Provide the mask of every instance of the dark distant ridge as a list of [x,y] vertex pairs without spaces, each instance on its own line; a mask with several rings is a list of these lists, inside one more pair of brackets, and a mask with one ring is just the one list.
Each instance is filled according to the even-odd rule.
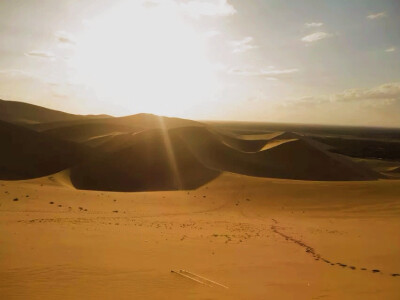
[[140,113],[132,115],[120,117],[113,117],[90,119],[83,119],[64,121],[51,122],[33,125],[31,128],[37,131],[46,131],[53,130],[53,132],[57,132],[57,129],[65,127],[69,127],[88,124],[95,123],[106,125],[106,124],[110,124],[130,127],[135,129],[140,128],[144,128],[148,129],[157,128],[164,126],[167,128],[171,128],[178,127],[185,125],[198,126],[205,126],[202,123],[186,119],[177,118],[160,116],[152,114],[144,113]]
[[58,172],[79,163],[95,157],[96,153],[86,146],[56,139],[17,125],[0,121],[0,179],[5,180],[14,180],[40,177]]
[[35,105],[27,103],[14,101],[0,100],[0,120],[12,123],[23,125],[28,125],[51,122],[64,121],[69,121],[83,119],[92,119],[110,117],[106,115],[79,115],[71,114],[55,110],[50,109]]

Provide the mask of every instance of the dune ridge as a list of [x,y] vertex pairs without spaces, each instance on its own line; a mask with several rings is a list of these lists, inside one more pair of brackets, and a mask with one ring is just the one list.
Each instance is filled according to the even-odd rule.
[[251,176],[301,180],[326,181],[344,181],[375,180],[386,177],[363,164],[357,163],[340,154],[329,152],[329,146],[294,132],[274,132],[258,134],[239,134],[190,120],[157,116],[150,114],[139,114],[124,117],[82,118],[77,119],[73,117],[54,122],[44,118],[42,122],[31,126],[34,130],[5,122],[0,122],[0,137],[6,146],[2,148],[1,172],[0,179],[8,180],[34,178],[49,175],[66,170],[62,178],[69,177],[68,183],[79,189],[121,191],[176,190],[183,189],[195,189],[219,176],[223,171]]

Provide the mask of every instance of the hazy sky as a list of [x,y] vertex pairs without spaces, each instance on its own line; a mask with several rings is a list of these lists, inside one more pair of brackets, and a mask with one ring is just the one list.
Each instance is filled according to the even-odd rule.
[[18,0],[0,0],[0,98],[23,101],[74,113],[103,113],[123,115],[145,112],[199,119],[247,120],[273,122],[290,122],[353,125],[400,126],[400,0],[311,0],[307,1],[269,0]]

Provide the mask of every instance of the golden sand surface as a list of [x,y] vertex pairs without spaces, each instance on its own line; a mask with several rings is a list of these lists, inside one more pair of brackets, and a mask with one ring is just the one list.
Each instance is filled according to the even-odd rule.
[[[322,182],[258,178],[225,172],[199,189],[188,191],[143,192],[131,193],[74,190],[67,177],[59,175],[24,181],[0,181],[0,299],[400,299],[400,181],[390,180],[336,182]],[[229,288],[193,280],[170,271],[186,270]]]

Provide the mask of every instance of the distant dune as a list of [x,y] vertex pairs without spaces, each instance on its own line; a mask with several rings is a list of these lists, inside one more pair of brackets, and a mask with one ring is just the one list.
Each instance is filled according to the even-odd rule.
[[148,129],[157,128],[164,126],[168,128],[172,128],[184,126],[204,126],[203,124],[195,121],[185,119],[164,117],[151,114],[142,113],[133,115],[121,117],[85,118],[81,118],[77,120],[67,120],[51,122],[46,122],[39,124],[34,125],[31,127],[37,131],[47,131],[52,130],[56,133],[56,129],[59,129],[67,127],[80,126],[91,124],[93,123],[105,125],[124,126],[135,129],[139,127]]
[[13,123],[24,125],[30,125],[42,123],[62,121],[69,121],[82,119],[86,118],[91,119],[108,117],[110,116],[104,115],[90,115],[86,116],[80,115],[76,115],[54,110],[22,102],[12,101],[0,100],[0,120]]
[[364,167],[357,165],[350,161],[346,161],[341,157],[326,152],[313,146],[301,137],[292,133],[286,133],[280,137],[290,137],[290,139],[273,140],[277,135],[265,141],[265,146],[273,142],[273,146],[257,152],[244,152],[226,145],[221,142],[216,136],[212,135],[204,128],[183,128],[177,130],[182,137],[199,159],[207,166],[219,170],[254,176],[306,180],[333,180],[337,181],[346,180],[374,180],[382,177],[381,175]]
[[23,179],[44,176],[65,170],[64,175],[77,189],[120,191],[137,191],[194,189],[212,180],[224,171],[251,176],[303,180],[326,181],[345,181],[374,180],[386,177],[380,173],[372,170],[364,163],[358,163],[345,156],[328,151],[332,147],[300,134],[289,132],[238,133],[186,119],[162,117],[150,114],[141,114],[123,117],[104,117],[96,118],[71,115],[26,104],[17,104],[13,103],[7,111],[11,123],[19,123],[22,119],[31,121],[30,129],[6,122],[0,122],[0,136],[2,143],[0,166],[0,179]]

